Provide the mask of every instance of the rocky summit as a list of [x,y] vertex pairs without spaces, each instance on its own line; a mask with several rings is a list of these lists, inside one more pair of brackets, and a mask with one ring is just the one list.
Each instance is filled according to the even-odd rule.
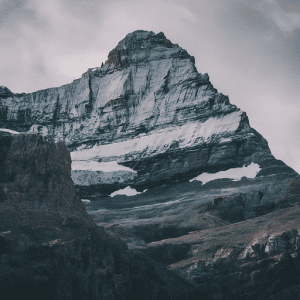
[[168,40],[162,32],[157,34],[140,30],[129,34],[109,53],[107,61],[100,67],[88,69],[81,78],[59,88],[52,88],[28,94],[14,94],[6,87],[0,88],[0,126],[11,129],[40,133],[46,140],[63,142],[71,151],[74,184],[84,192],[88,186],[90,191],[108,194],[127,185],[135,186],[139,191],[166,183],[187,181],[204,172],[214,173],[219,171],[246,166],[252,163],[258,164],[262,170],[258,174],[296,173],[272,156],[266,140],[250,126],[247,115],[229,102],[229,98],[218,92],[210,82],[208,74],[198,73],[195,64],[195,59],[182,48]]
[[[98,225],[105,234],[118,240],[117,262],[128,261],[127,250],[130,255],[132,277],[126,277],[128,267],[122,266],[122,285],[112,281],[105,283],[105,295],[111,295],[108,286],[116,285],[115,295],[134,295],[121,289],[126,280],[136,288],[141,284],[139,298],[144,299],[174,299],[176,293],[170,292],[175,284],[183,292],[176,297],[184,299],[298,299],[300,288],[299,234],[300,192],[300,176],[291,168],[273,156],[266,141],[250,124],[246,113],[230,103],[229,98],[216,90],[206,74],[197,73],[194,58],[185,50],[168,40],[164,34],[139,30],[129,34],[109,53],[107,61],[99,67],[89,69],[81,77],[70,84],[29,94],[15,94],[5,87],[0,86],[0,127],[1,147],[0,166],[4,165],[1,177],[1,195],[11,210],[19,208],[49,210],[74,215],[88,226]],[[59,155],[64,155],[68,163],[58,160],[67,172],[51,166]],[[74,287],[85,276],[81,275],[75,279]],[[91,287],[85,278],[82,290]],[[35,155],[36,163],[27,161],[31,155]],[[29,235],[25,231],[19,230],[18,236]],[[67,159],[66,148],[72,153]],[[39,138],[28,138],[38,133]],[[80,271],[84,264],[78,261]],[[29,135],[16,134],[26,131]],[[75,185],[75,189],[70,180],[69,174]]]

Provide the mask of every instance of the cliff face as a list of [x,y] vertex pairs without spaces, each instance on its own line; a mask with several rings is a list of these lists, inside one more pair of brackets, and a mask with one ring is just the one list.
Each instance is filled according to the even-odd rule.
[[[146,254],[162,263],[168,264],[169,269],[180,274],[184,278],[196,285],[208,299],[299,299],[299,293],[300,259],[299,218],[300,208],[299,204],[291,209],[283,209],[258,218],[224,226],[200,231],[195,231],[180,237],[148,244],[144,249]],[[299,187],[299,178],[292,183]]]
[[300,224],[299,220],[300,206],[300,177],[281,174],[237,181],[226,179],[215,180],[204,185],[196,182],[178,184],[151,189],[141,194],[129,197],[118,195],[106,201],[92,201],[86,204],[86,208],[98,225],[104,226],[107,232],[118,234],[131,250],[137,249],[193,284],[199,292],[199,299],[297,299],[299,291],[300,265]]
[[[299,278],[299,175],[283,163],[272,156],[266,140],[250,126],[247,115],[229,102],[228,98],[215,90],[206,75],[199,74],[195,68],[194,59],[183,49],[167,40],[162,33],[137,31],[127,35],[109,55],[107,61],[101,68],[89,69],[82,77],[71,84],[30,94],[14,94],[5,87],[0,87],[0,108],[1,127],[22,131],[40,132],[41,136],[29,135],[12,136],[0,129],[0,214],[0,248],[1,270],[0,283],[10,292],[20,291],[33,293],[39,285],[36,300],[47,292],[52,299],[103,299],[281,299],[297,294]],[[139,191],[133,196],[96,197],[98,201],[85,201],[88,216],[82,204],[76,197],[70,175],[84,197],[99,193],[107,194],[129,185]],[[70,156],[63,143],[71,150],[72,170]],[[102,227],[97,228],[91,217]],[[175,273],[191,282],[183,281]],[[55,145],[47,141],[59,141]]]
[[44,141],[42,136],[38,135],[25,135],[21,134],[15,136],[7,150],[3,164],[2,172],[2,176],[4,183],[2,183],[2,197],[1,201],[3,204],[8,203],[12,208],[13,204],[19,208],[30,209],[63,210],[69,213],[75,213],[82,217],[86,215],[84,205],[79,201],[75,199],[75,190],[73,182],[71,178],[71,160],[69,152],[65,146],[60,142],[56,144],[52,144]]
[[53,144],[44,141],[40,135],[25,135],[21,134],[13,136],[0,136],[0,149],[4,159],[1,163],[0,200],[0,290],[5,299],[19,299],[23,297],[33,299],[110,299],[132,299],[137,297],[144,299],[189,299],[193,290],[192,286],[179,277],[159,265],[141,253],[131,253],[123,241],[106,233],[103,228],[97,226],[85,210],[84,205],[75,195],[75,191],[71,176],[71,160],[69,152],[62,143]]
[[[274,159],[268,147],[267,141],[258,133],[250,127],[247,115],[234,105],[230,104],[228,97],[218,92],[211,83],[207,74],[199,74],[196,69],[194,57],[190,56],[187,51],[169,41],[162,33],[157,34],[140,30],[129,34],[109,53],[108,59],[102,67],[90,69],[79,79],[61,87],[44,90],[29,94],[14,94],[5,87],[1,87],[0,96],[0,125],[7,128],[23,131],[39,132],[45,139],[52,141],[62,141],[72,152],[71,156],[74,163],[74,181],[78,186],[97,185],[97,182],[90,181],[85,171],[102,171],[84,167],[77,168],[79,162],[116,162],[137,172],[134,181],[131,175],[123,182],[114,177],[108,180],[109,192],[132,183],[140,190],[165,183],[188,180],[204,172],[212,173],[249,164],[255,162],[269,174],[285,172],[294,173],[291,169]],[[98,173],[99,183],[104,179]]]

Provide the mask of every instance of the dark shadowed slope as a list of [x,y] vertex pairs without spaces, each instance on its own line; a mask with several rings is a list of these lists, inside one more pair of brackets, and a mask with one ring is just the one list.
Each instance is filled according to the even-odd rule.
[[72,300],[85,299],[141,299],[192,299],[193,287],[181,278],[141,253],[131,253],[125,243],[118,238],[106,233],[102,227],[98,227],[86,212],[83,204],[75,195],[75,191],[71,176],[71,161],[69,152],[62,143],[53,144],[46,142],[38,135],[17,135],[11,137],[4,133],[0,140],[1,162],[0,203],[0,283],[1,299],[68,299]]

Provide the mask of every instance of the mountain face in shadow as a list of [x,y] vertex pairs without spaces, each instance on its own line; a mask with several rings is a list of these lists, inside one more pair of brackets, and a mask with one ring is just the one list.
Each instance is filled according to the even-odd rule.
[[33,299],[110,299],[132,299],[138,297],[144,299],[190,299],[194,290],[193,286],[180,277],[141,253],[129,251],[125,243],[119,238],[106,233],[103,227],[98,227],[86,211],[83,203],[75,194],[75,190],[71,175],[71,160],[69,151],[62,143],[52,144],[44,140],[40,135],[20,134],[13,137],[8,134],[0,137],[0,147],[2,155],[0,190],[0,288],[4,299],[19,299],[23,297]]

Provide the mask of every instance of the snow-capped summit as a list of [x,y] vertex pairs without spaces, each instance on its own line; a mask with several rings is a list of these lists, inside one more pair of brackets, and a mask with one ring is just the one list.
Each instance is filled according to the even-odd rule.
[[[128,34],[109,54],[106,63],[100,67],[91,68],[71,84],[27,94],[0,93],[0,121],[12,124],[25,131],[40,133],[46,139],[53,141],[63,141],[71,151],[73,162],[80,161],[82,166],[102,162],[113,162],[127,167],[137,172],[137,177],[127,170],[128,180],[141,190],[168,182],[189,180],[203,173],[213,173],[249,165],[253,162],[259,165],[261,169],[257,176],[282,172],[293,173],[294,171],[272,156],[266,140],[250,126],[247,115],[229,102],[229,98],[216,90],[210,81],[208,74],[201,74],[196,70],[194,57],[189,55],[187,51],[168,40],[162,32],[156,34],[151,31],[138,30]],[[107,179],[108,173],[96,170],[100,187],[102,173],[109,183],[119,185],[108,191],[127,187],[129,182],[117,176]],[[95,178],[90,182],[92,170],[81,170],[76,169],[76,182],[82,182],[83,186],[96,185]],[[2,87],[2,91],[10,90]],[[90,176],[84,176],[86,171]],[[88,164],[81,163],[88,160]]]

